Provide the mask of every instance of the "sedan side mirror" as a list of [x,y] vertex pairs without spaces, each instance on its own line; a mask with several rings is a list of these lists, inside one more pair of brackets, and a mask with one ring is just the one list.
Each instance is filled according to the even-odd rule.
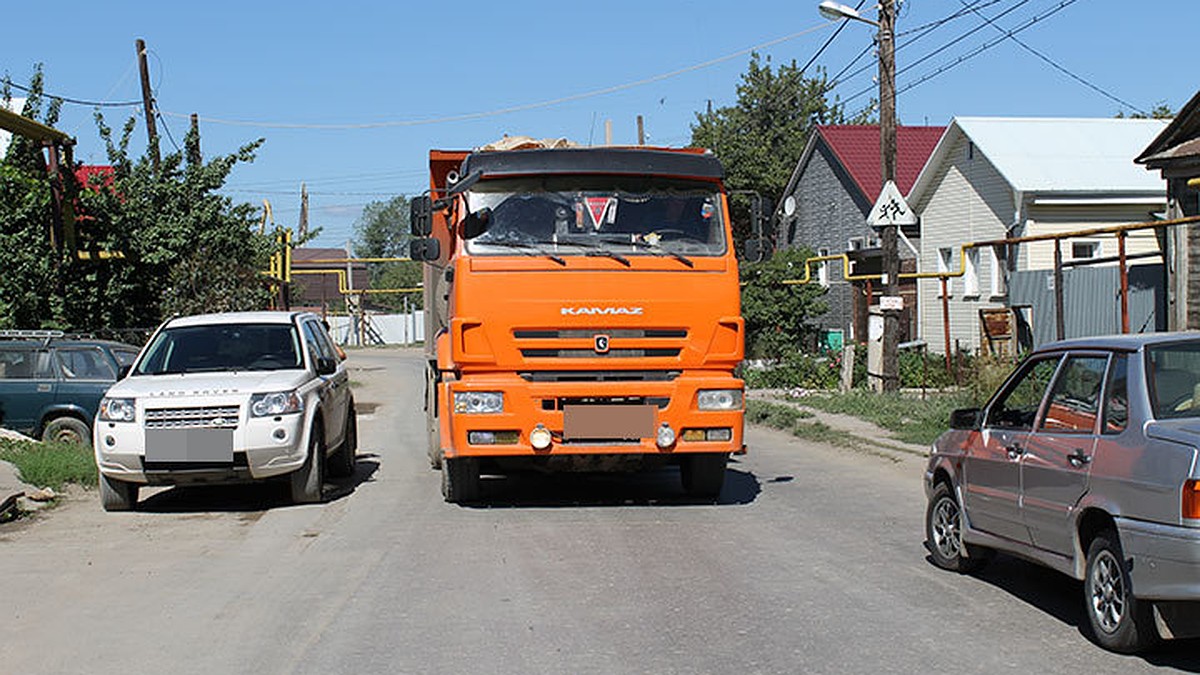
[[982,410],[978,408],[965,408],[954,410],[950,416],[950,425],[951,429],[962,430],[980,430],[982,422]]

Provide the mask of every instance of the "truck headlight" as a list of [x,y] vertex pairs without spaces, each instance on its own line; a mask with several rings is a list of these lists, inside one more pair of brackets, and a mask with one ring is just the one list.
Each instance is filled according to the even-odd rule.
[[454,413],[479,414],[499,413],[503,412],[503,392],[496,392],[467,391],[467,392],[454,392]]
[[98,416],[101,421],[118,422],[131,422],[135,421],[135,399],[129,398],[103,398],[100,403],[98,410]]
[[253,395],[250,400],[250,412],[253,417],[267,417],[300,412],[304,409],[302,400],[294,390],[293,391],[262,393]]
[[741,408],[743,403],[743,392],[739,390],[700,390],[697,394],[697,405],[700,410],[736,410]]

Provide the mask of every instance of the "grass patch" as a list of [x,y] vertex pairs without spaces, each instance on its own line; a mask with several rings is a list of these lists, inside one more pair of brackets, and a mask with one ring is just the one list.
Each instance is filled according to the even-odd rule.
[[9,462],[16,466],[23,482],[39,487],[49,487],[59,491],[67,482],[91,487],[97,485],[97,470],[91,448],[87,445],[53,442],[42,443],[8,439],[0,439],[0,460]]
[[973,405],[970,392],[930,393],[924,399],[910,394],[879,394],[863,390],[852,390],[844,394],[812,395],[802,398],[803,405],[828,412],[845,414],[869,421],[891,432],[896,439],[902,442],[927,446],[949,427],[949,418],[952,410]]
[[846,446],[852,439],[849,434],[835,430],[820,421],[812,420],[814,416],[811,412],[797,409],[787,405],[758,400],[747,400],[745,418],[747,422],[770,427],[788,432],[795,436],[808,440]]

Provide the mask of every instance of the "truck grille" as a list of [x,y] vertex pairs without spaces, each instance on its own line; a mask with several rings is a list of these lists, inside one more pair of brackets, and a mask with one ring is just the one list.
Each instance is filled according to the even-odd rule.
[[210,406],[205,407],[157,409],[146,410],[144,427],[150,429],[224,428],[236,428],[238,424],[239,406]]
[[616,339],[633,338],[673,338],[682,339],[687,337],[688,333],[687,329],[665,328],[574,328],[557,330],[523,329],[514,330],[514,338],[519,339],[590,339],[598,334],[604,334]]
[[[570,328],[546,329],[536,328],[514,329],[513,334],[522,357],[528,359],[592,359],[675,358],[679,356],[689,332],[686,328],[574,327]],[[602,349],[597,349],[597,339],[600,335],[606,338]]]
[[531,382],[661,382],[673,381],[679,377],[680,371],[607,370],[602,371],[525,371],[519,372],[519,376],[526,381]]
[[653,349],[611,349],[603,354],[591,349],[521,349],[522,356],[526,358],[631,358],[654,357],[677,357],[682,350],[678,348],[657,348]]
[[556,410],[561,411],[568,405],[628,405],[632,406],[651,405],[663,410],[670,404],[670,398],[665,396],[660,397],[624,396],[622,397],[561,397],[542,400],[542,409],[550,411]]

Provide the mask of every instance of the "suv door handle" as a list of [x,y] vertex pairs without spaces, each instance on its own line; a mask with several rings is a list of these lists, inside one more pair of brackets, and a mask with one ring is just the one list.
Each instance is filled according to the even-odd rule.
[[1075,468],[1079,468],[1090,463],[1092,458],[1084,453],[1081,449],[1075,449],[1074,453],[1068,456],[1068,460]]
[[1005,449],[1010,460],[1016,460],[1026,452],[1019,444],[1011,444],[1013,445],[1006,446]]

